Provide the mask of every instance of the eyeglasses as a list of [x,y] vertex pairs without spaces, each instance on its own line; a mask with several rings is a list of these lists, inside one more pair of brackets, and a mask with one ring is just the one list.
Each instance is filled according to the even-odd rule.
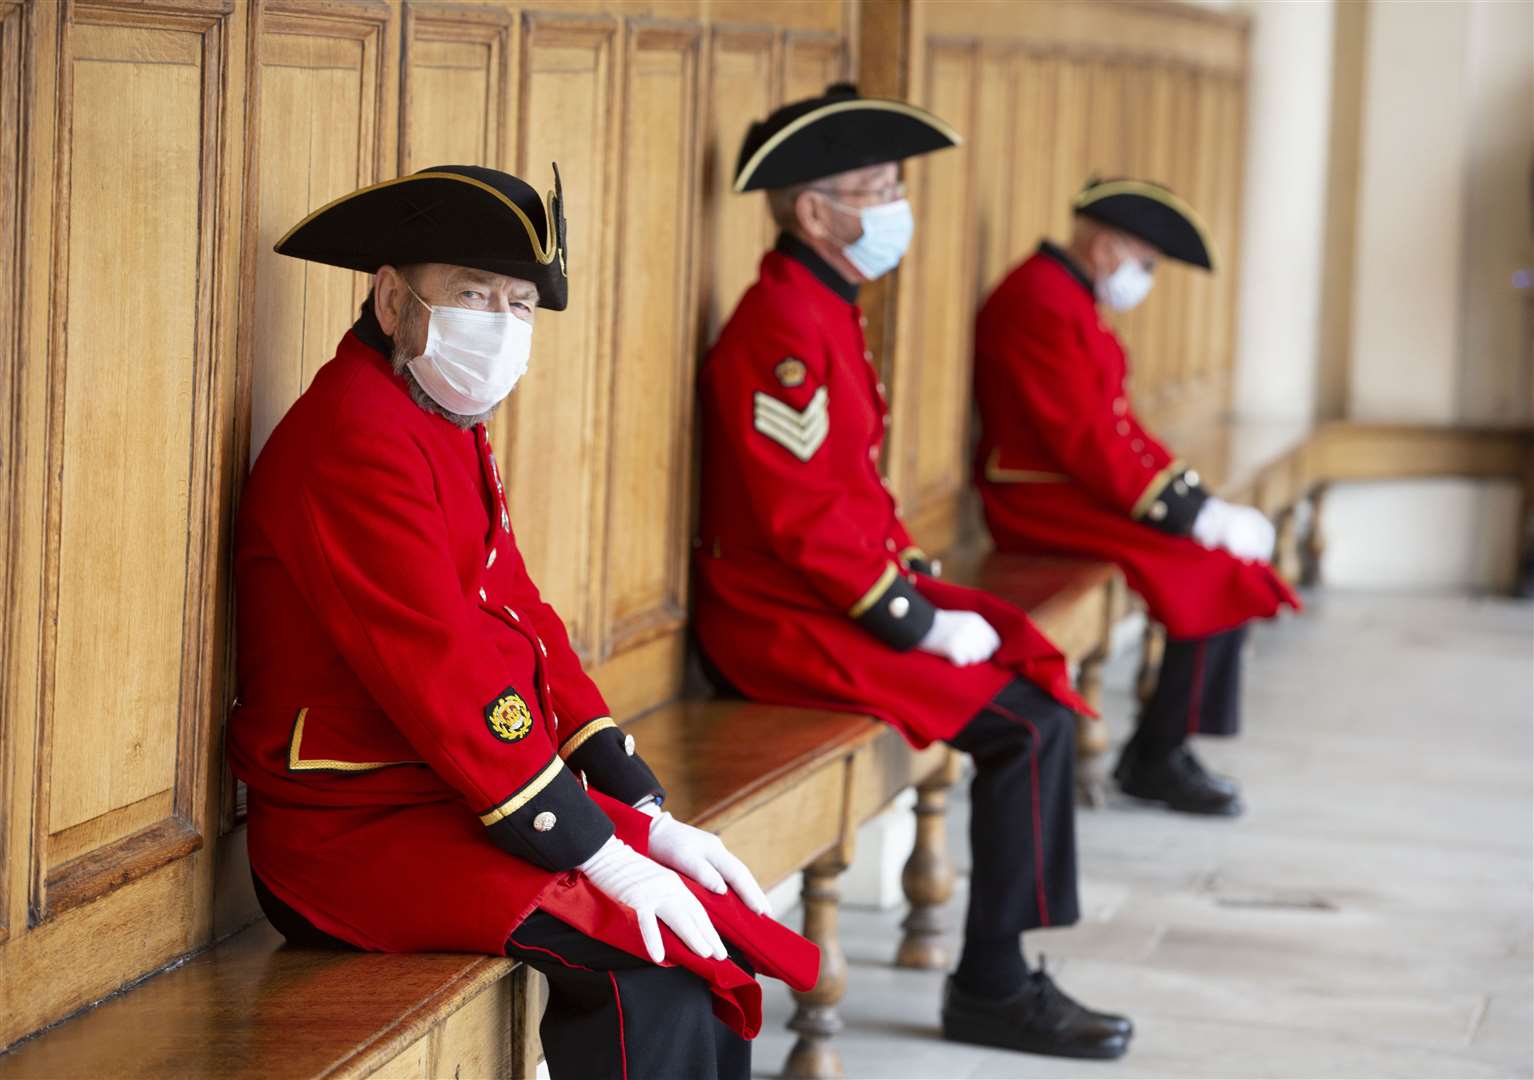
[[875,198],[880,202],[891,202],[905,197],[907,191],[905,183],[897,181],[895,183],[878,187],[836,190],[817,187],[810,188],[814,191],[835,198],[850,196],[862,196]]

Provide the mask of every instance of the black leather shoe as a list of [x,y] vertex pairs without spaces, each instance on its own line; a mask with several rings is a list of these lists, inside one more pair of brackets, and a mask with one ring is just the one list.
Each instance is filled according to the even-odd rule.
[[1089,1011],[1060,990],[1046,971],[1031,972],[1023,989],[1011,999],[997,1000],[972,995],[959,988],[951,977],[946,982],[942,1010],[942,1027],[944,1039],[1054,1057],[1114,1059],[1125,1054],[1134,1029],[1128,1018]]
[[1132,746],[1126,748],[1114,771],[1114,777],[1123,792],[1136,798],[1163,803],[1175,811],[1216,816],[1238,816],[1244,809],[1237,787],[1231,781],[1210,774],[1188,748],[1182,746],[1163,756],[1149,757],[1139,753]]

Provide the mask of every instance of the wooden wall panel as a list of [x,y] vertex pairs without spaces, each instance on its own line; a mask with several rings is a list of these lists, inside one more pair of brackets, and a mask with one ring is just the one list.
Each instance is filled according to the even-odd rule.
[[255,143],[253,256],[254,308],[250,318],[252,358],[250,455],[253,461],[273,427],[323,362],[328,360],[366,292],[366,279],[352,272],[275,255],[273,245],[309,212],[356,188],[393,175],[393,88],[388,85],[398,41],[397,14],[383,3],[355,3],[325,7],[273,4],[266,8],[260,23]]
[[530,370],[494,424],[506,474],[514,529],[542,592],[563,616],[577,649],[589,660],[596,659],[601,606],[600,553],[604,552],[603,467],[607,459],[606,394],[611,362],[610,306],[612,241],[608,152],[614,136],[613,73],[618,24],[614,19],[529,15],[523,29],[521,150],[518,173],[540,188],[553,186],[549,162],[558,162],[563,172],[571,251],[568,311],[539,313]]
[[689,525],[690,423],[693,395],[692,342],[696,217],[693,212],[698,151],[698,86],[701,33],[696,29],[638,28],[628,34],[625,75],[615,339],[623,350],[612,371],[612,433],[606,469],[609,517],[605,557],[606,621],[604,656],[662,632],[678,630],[685,620]]
[[787,102],[822,94],[827,86],[846,79],[846,41],[841,35],[834,33],[789,32],[785,39],[782,86],[779,102]]
[[762,196],[737,196],[731,189],[740,145],[752,122],[766,117],[777,104],[774,91],[780,47],[776,36],[769,30],[741,30],[733,29],[715,31],[711,41],[708,127],[705,144],[703,210],[707,224],[708,249],[705,261],[709,277],[703,291],[703,343],[712,343],[743,292],[754,279],[761,256],[771,244],[775,233]]
[[510,163],[510,132],[514,116],[514,82],[511,70],[517,22],[513,11],[488,5],[417,3],[405,7],[402,79],[400,173],[406,173],[441,164],[472,164],[506,169]]

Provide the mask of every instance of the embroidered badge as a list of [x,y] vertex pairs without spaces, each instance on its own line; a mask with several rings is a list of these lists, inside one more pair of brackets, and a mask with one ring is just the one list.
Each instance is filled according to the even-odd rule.
[[756,430],[781,445],[801,461],[808,462],[824,442],[829,432],[828,400],[826,387],[822,386],[815,393],[804,409],[799,410],[772,396],[759,391],[754,394],[753,423]]
[[795,388],[803,384],[807,371],[806,365],[801,360],[791,357],[783,360],[775,366],[774,373],[781,385],[787,388]]
[[505,742],[517,742],[530,732],[532,724],[531,714],[525,702],[514,688],[509,687],[492,702],[485,707],[484,713],[488,728],[495,737]]

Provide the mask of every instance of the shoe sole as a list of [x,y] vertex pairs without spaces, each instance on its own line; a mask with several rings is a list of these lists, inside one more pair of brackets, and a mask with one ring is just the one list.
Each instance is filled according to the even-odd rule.
[[997,1048],[1043,1056],[1079,1059],[1108,1060],[1117,1059],[1126,1053],[1129,1043],[1128,1037],[1118,1037],[1093,1046],[1061,1047],[1045,1042],[1037,1042],[1027,1039],[999,1039],[978,1027],[944,1017],[942,1021],[942,1035],[945,1040]]

